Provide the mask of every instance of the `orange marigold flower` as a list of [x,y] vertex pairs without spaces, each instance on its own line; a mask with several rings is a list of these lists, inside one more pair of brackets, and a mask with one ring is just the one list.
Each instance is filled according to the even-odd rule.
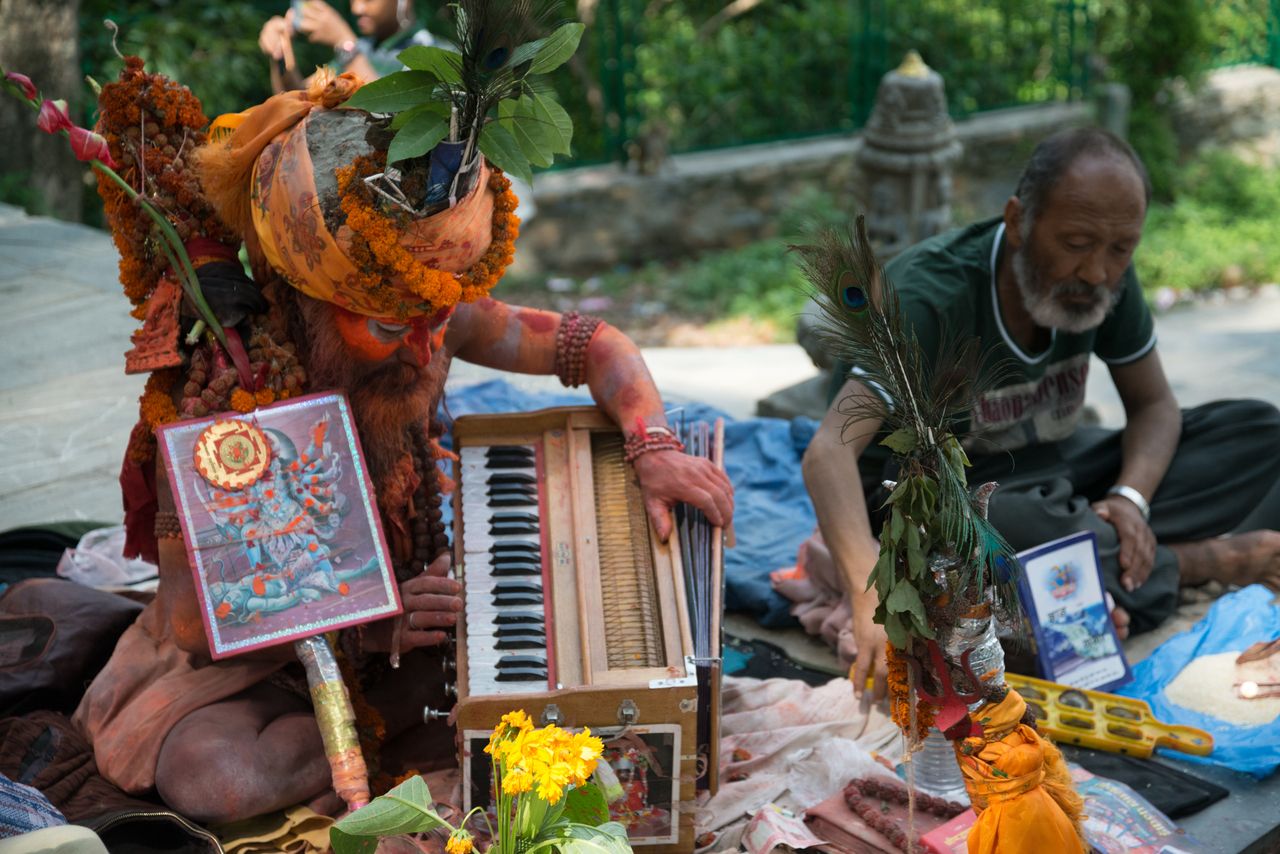
[[255,392],[254,397],[257,404],[261,406],[269,405],[275,401],[275,393],[269,388],[264,387]]
[[253,394],[241,388],[238,388],[231,393],[230,404],[233,409],[239,412],[246,413],[251,411],[256,408],[257,402]]

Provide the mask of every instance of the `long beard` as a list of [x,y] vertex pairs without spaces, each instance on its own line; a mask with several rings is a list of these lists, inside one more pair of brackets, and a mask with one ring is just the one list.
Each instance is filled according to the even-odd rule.
[[331,310],[327,304],[299,295],[294,301],[306,350],[306,365],[310,388],[314,391],[341,391],[347,394],[372,480],[380,496],[396,495],[402,490],[395,488],[405,475],[405,463],[412,451],[411,430],[425,430],[433,404],[432,387],[424,368],[401,361],[397,354],[377,364],[354,358],[335,326]]
[[[1081,281],[1047,282],[1041,266],[1032,258],[1029,246],[1025,244],[1011,258],[1014,277],[1025,307],[1035,323],[1040,327],[1057,329],[1076,334],[1095,328],[1102,323],[1115,305],[1116,295],[1109,287],[1097,287]],[[1088,302],[1073,302],[1082,299]]]

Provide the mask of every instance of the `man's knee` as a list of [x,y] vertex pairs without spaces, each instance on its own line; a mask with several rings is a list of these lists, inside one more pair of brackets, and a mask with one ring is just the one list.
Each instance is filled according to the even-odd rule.
[[160,754],[156,772],[156,789],[162,800],[170,807],[184,816],[206,823],[225,823],[258,814],[251,804],[242,803],[247,793],[254,791],[256,787],[246,784],[254,769],[243,767],[240,748],[219,737],[202,738],[193,733],[185,737],[167,739]]

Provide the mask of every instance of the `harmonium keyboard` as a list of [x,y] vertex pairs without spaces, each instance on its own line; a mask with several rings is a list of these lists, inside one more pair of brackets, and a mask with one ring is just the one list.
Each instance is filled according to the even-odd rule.
[[[481,752],[491,730],[506,712],[522,708],[535,722],[573,728],[588,726],[606,742],[606,755],[628,794],[614,816],[628,826],[632,844],[654,852],[689,852],[694,846],[692,807],[698,790],[718,787],[722,536],[692,507],[677,509],[675,530],[667,543],[659,542],[644,508],[634,468],[624,461],[623,433],[595,407],[566,407],[524,414],[472,415],[458,418],[453,429],[458,487],[454,499],[455,568],[464,588],[464,617],[457,629],[457,725],[461,738],[465,809],[490,800],[489,757]],[[723,466],[722,432],[700,423],[682,428],[687,449]]]

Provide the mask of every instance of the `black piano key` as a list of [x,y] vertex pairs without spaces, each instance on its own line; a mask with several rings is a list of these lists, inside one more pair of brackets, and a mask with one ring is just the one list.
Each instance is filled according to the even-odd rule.
[[495,594],[518,593],[530,593],[541,594],[543,589],[541,583],[524,580],[507,580],[496,583],[492,589]]
[[536,526],[539,522],[539,515],[535,512],[516,510],[504,510],[500,511],[496,511],[490,516],[490,521],[495,524],[505,524],[528,523]]
[[495,536],[508,536],[528,534],[538,534],[540,530],[537,522],[494,522],[489,529],[489,534]]
[[499,638],[530,637],[536,637],[542,640],[545,646],[545,631],[542,626],[526,625],[511,625],[507,626],[499,626],[494,629],[494,635]]
[[533,449],[525,446],[513,445],[493,445],[486,448],[486,457],[491,458],[497,456],[522,456],[531,459],[534,457],[535,453]]
[[513,456],[494,456],[487,459],[485,463],[485,468],[491,470],[523,470],[531,473],[534,468],[534,462],[532,457],[528,458]]
[[497,669],[501,670],[525,668],[540,668],[545,670],[547,666],[547,657],[524,653],[514,653],[500,658],[497,663]]
[[495,649],[500,650],[535,649],[546,649],[546,640],[544,635],[526,633],[503,637],[500,633],[495,645]]
[[502,562],[494,564],[489,575],[496,577],[518,577],[541,576],[541,565],[529,562]]
[[538,503],[537,497],[527,495],[523,493],[508,491],[495,492],[491,491],[486,500],[487,505],[494,508],[511,507],[536,507]]
[[530,625],[542,630],[544,625],[544,616],[541,612],[532,610],[512,610],[499,613],[492,618],[495,625]]
[[548,678],[548,673],[546,669],[526,668],[499,670],[495,677],[498,682],[546,682]]
[[512,471],[498,471],[490,475],[484,482],[491,487],[498,486],[532,486],[536,488],[537,480],[535,473]]
[[543,604],[543,598],[541,594],[524,592],[509,594],[497,594],[492,599],[493,603],[499,607],[520,606],[534,606]]
[[488,551],[496,558],[510,557],[515,558],[531,558],[540,562],[541,558],[541,548],[539,544],[523,542],[503,542],[493,544]]

